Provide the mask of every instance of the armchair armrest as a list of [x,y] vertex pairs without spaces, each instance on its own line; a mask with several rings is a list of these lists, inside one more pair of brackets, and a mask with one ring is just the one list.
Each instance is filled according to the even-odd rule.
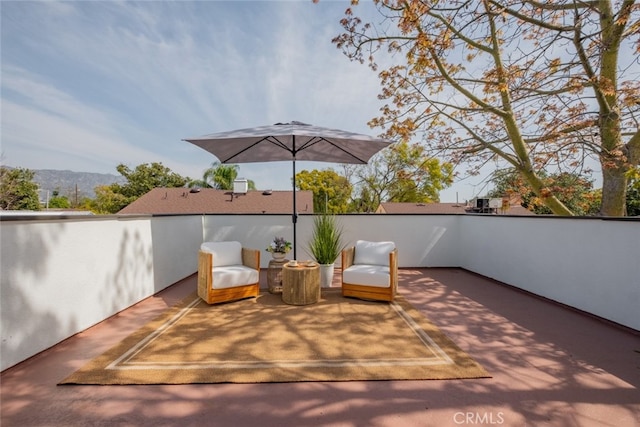
[[260,271],[260,250],[247,248],[242,248],[242,263],[246,266],[254,269]]
[[389,254],[390,278],[390,284],[392,289],[392,293],[395,297],[397,291],[398,281],[398,264],[397,255],[398,251],[396,247],[394,250]]
[[342,254],[342,266],[341,264],[342,270],[343,270],[353,265],[355,250],[355,246],[354,246],[343,249]]
[[207,295],[210,286],[212,282],[213,276],[212,272],[213,260],[213,254],[206,252],[202,250],[199,250],[198,257],[198,291],[199,295]]

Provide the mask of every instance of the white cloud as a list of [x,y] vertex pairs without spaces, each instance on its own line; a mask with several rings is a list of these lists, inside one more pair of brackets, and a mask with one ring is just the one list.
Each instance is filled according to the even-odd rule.
[[[366,67],[349,61],[330,41],[340,30],[338,23],[346,4],[326,2],[316,5],[306,2],[34,2],[2,4],[2,149],[5,161],[12,166],[96,171],[114,173],[117,163],[136,164],[159,161],[181,174],[199,178],[216,158],[180,139],[207,133],[293,120],[373,134],[365,123],[378,113],[378,78]],[[260,188],[289,189],[291,165],[286,163],[241,165],[241,174],[255,181]],[[301,162],[297,169],[335,166]]]

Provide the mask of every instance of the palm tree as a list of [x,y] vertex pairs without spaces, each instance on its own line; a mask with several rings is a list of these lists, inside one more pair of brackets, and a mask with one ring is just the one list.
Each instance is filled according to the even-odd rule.
[[[233,184],[235,179],[237,178],[239,166],[234,164],[221,164],[218,162],[213,162],[211,167],[204,171],[202,179],[189,182],[188,186],[191,188],[195,187],[208,188],[213,188],[221,190],[233,190]],[[252,180],[248,180],[248,188],[255,191],[255,184]]]

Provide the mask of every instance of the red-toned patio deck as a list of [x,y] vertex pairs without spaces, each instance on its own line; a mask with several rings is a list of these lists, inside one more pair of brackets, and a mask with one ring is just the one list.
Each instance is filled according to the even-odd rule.
[[156,316],[195,289],[196,277],[192,276],[1,374],[1,426],[279,426],[440,426],[483,425],[526,426],[640,426],[640,337],[638,333],[530,295],[460,269],[400,269],[400,293],[489,371],[493,378],[465,380],[183,385],[127,386],[56,386],[57,382]]

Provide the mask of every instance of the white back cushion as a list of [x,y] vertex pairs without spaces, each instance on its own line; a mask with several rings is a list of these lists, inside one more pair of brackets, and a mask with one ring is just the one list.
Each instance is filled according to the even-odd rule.
[[239,241],[228,241],[226,242],[204,242],[201,246],[201,250],[213,254],[213,266],[242,265],[242,247]]
[[380,265],[385,266],[389,266],[389,253],[395,249],[395,243],[390,241],[382,242],[373,242],[361,240],[358,240],[355,245],[354,264]]

